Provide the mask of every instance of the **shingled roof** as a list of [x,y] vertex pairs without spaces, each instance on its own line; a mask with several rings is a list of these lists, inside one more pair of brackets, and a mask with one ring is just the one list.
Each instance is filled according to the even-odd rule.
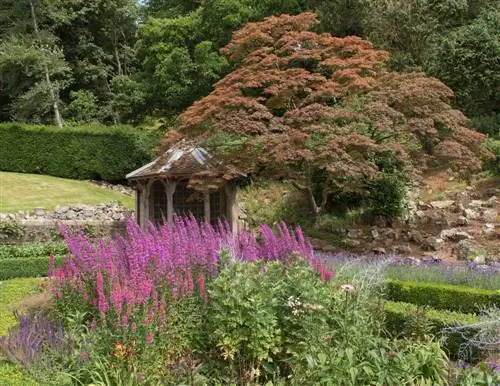
[[186,145],[181,145],[173,147],[168,150],[163,154],[151,162],[126,175],[126,179],[136,179],[156,176],[158,175],[180,177],[185,176],[189,176],[193,174],[216,169],[210,155],[205,148]]

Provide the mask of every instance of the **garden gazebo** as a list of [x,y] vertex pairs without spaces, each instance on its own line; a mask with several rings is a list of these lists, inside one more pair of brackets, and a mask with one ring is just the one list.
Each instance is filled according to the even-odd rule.
[[234,233],[238,230],[238,207],[236,195],[236,186],[237,178],[226,178],[217,168],[218,164],[208,152],[207,150],[201,147],[180,143],[165,152],[153,161],[130,173],[126,177],[136,192],[136,220],[143,229],[149,222],[160,224],[165,220],[172,224],[174,215],[193,215],[197,218],[206,220],[213,224],[220,218],[225,219],[230,225]]

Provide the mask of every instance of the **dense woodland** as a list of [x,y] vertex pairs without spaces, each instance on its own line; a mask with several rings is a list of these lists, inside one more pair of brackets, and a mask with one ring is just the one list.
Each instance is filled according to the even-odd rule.
[[390,52],[389,67],[400,72],[423,71],[440,79],[455,92],[454,104],[472,118],[475,127],[489,134],[497,135],[500,112],[500,2],[496,0],[178,0],[152,0],[141,2],[133,0],[3,0],[0,5],[0,121],[13,121],[56,124],[97,122],[106,124],[125,123],[139,124],[147,120],[161,119],[169,123],[194,102],[211,93],[213,84],[235,69],[236,65],[218,51],[230,41],[232,33],[249,21],[256,21],[268,16],[285,13],[295,14],[312,9],[319,14],[321,23],[315,26],[316,32],[327,32],[337,37],[356,35],[373,42],[375,48]]

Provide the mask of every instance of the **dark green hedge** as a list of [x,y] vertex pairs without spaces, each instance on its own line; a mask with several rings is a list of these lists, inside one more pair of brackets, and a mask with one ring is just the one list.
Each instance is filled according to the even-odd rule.
[[61,129],[54,126],[30,125],[14,123],[2,123],[0,127],[0,170],[5,171],[43,174],[66,178],[81,179],[102,179],[110,182],[123,180],[126,174],[150,161],[153,157],[152,150],[158,143],[160,139],[160,133],[142,130],[128,126],[114,126],[110,127],[101,125],[73,126],[67,126]]
[[454,311],[468,313],[476,313],[482,310],[496,305],[500,305],[500,290],[490,290],[453,285],[392,280],[389,280],[387,284],[387,296],[389,300],[411,303],[416,305],[427,306],[437,309]]
[[[0,280],[6,280],[16,278],[41,277],[47,276],[49,265],[49,257],[39,257],[35,258],[22,258],[0,259]],[[55,256],[55,265],[60,265],[65,256],[63,256]]]
[[[432,326],[431,331],[433,335],[439,338],[445,336],[444,347],[451,359],[465,359],[459,357],[461,346],[465,343],[467,339],[473,336],[478,331],[472,325],[478,323],[479,319],[474,315],[460,313],[456,312],[431,309],[425,308],[425,316]],[[385,322],[386,328],[390,335],[395,336],[404,335],[408,326],[411,326],[411,319],[414,313],[418,311],[418,306],[409,303],[388,301],[385,307],[386,315]],[[444,332],[443,329],[455,326],[467,326],[472,326],[460,332]],[[480,355],[477,350],[471,350],[467,359],[472,361],[477,359]]]

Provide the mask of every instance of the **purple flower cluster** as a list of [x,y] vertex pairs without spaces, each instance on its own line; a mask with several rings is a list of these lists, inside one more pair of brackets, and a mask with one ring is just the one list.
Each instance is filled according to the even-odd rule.
[[0,352],[11,361],[25,368],[38,364],[44,360],[44,350],[56,350],[63,351],[70,348],[70,342],[64,334],[61,323],[54,323],[42,314],[31,314],[26,316],[18,317],[19,325],[18,329],[14,330],[7,336],[0,337]]
[[[79,231],[72,233],[67,230],[62,231],[70,252],[62,267],[49,269],[55,279],[54,289],[56,297],[60,297],[65,289],[76,291],[84,301],[99,313],[102,320],[111,315],[116,327],[130,328],[132,321],[147,326],[156,321],[163,324],[170,300],[197,293],[207,303],[208,298],[205,288],[206,280],[216,275],[220,266],[221,251],[226,250],[231,259],[243,261],[258,260],[278,260],[286,263],[292,261],[294,254],[303,257],[317,270],[322,280],[330,280],[333,273],[314,256],[311,246],[304,238],[299,227],[294,232],[284,224],[279,225],[276,234],[266,225],[261,226],[258,237],[254,232],[245,231],[235,234],[231,232],[227,223],[220,222],[216,228],[205,222],[198,222],[194,217],[177,217],[173,225],[151,226],[145,232],[133,221],[127,222],[126,235],[112,240],[92,240]],[[141,320],[137,320],[137,309],[141,309]]]

